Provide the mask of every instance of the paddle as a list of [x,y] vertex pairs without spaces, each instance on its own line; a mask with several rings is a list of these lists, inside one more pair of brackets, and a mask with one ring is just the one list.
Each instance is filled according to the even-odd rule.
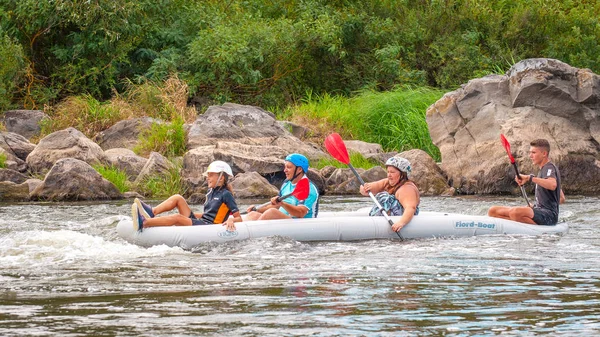
[[[503,145],[508,155],[510,161],[514,169],[517,179],[521,180],[518,168],[510,149],[510,144],[506,138],[502,133],[500,136]],[[523,197],[527,203],[528,206],[531,207],[530,201],[529,201],[524,188],[522,185],[519,185]]]
[[[309,179],[305,178],[301,178],[296,185],[294,189],[291,193],[281,196],[277,197],[278,202],[292,196],[296,197],[299,200],[303,200],[307,199],[310,191]],[[261,208],[266,206],[271,205],[271,201],[254,207],[250,210],[255,211]],[[240,214],[246,214],[245,212]]]
[[[348,152],[344,143],[340,135],[336,133],[333,133],[326,137],[325,142],[325,146],[330,155],[342,163],[347,165],[351,170],[362,186],[366,183],[364,181],[360,176],[353,166],[350,163]],[[379,209],[381,213],[392,227],[394,224],[374,195],[369,191],[369,195],[373,201]],[[402,236],[399,231],[396,233],[401,240],[405,240]]]

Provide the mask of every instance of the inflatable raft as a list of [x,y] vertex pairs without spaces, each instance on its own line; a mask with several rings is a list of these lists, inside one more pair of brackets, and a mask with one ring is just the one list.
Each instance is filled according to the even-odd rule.
[[[368,217],[368,209],[350,212],[320,212],[318,218],[285,220],[252,221],[236,223],[236,231],[229,232],[222,225],[151,227],[139,232],[133,228],[132,219],[126,218],[117,224],[117,232],[120,237],[131,243],[146,247],[157,245],[177,246],[188,250],[205,242],[222,242],[272,236],[286,236],[298,241],[352,241],[376,239],[400,239],[398,235],[392,231],[388,222],[382,216]],[[400,231],[404,239],[444,237],[466,237],[478,235],[500,235],[511,234],[522,235],[565,234],[568,230],[567,223],[560,223],[554,226],[545,226],[531,225],[485,216],[432,212],[422,212]],[[400,217],[391,217],[395,222]]]

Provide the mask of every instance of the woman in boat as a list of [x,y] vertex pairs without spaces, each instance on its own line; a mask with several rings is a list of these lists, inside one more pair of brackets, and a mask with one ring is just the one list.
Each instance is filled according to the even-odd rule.
[[[296,197],[292,196],[280,201],[275,196],[271,200],[271,204],[254,210],[254,204],[248,208],[248,214],[245,220],[266,220],[279,219],[302,218],[313,218],[317,217],[318,209],[318,201],[319,195],[318,190],[312,182],[309,182],[309,196],[304,200],[298,200]],[[305,156],[297,153],[292,153],[285,158],[284,169],[286,180],[282,186],[279,195],[282,196],[291,193],[301,179],[307,178],[306,173],[308,172],[309,162]]]
[[[233,196],[232,188],[228,181],[233,176],[231,168],[228,164],[222,161],[214,161],[208,166],[207,171],[203,174],[206,176],[209,189],[206,196],[203,213],[194,213],[181,195],[177,194],[170,197],[154,208],[147,204],[136,198],[132,207],[132,216],[135,229],[140,231],[144,228],[158,226],[189,226],[219,224],[223,224],[227,229],[231,231],[235,230],[234,222],[241,222],[242,220],[238,207]],[[161,213],[171,211],[177,207],[178,213],[159,217],[155,216]],[[226,221],[232,214],[232,221],[226,224]]]
[[[390,215],[401,215],[401,218],[393,224],[392,229],[397,232],[412,220],[413,216],[419,213],[420,196],[418,188],[414,182],[409,179],[411,168],[410,162],[406,159],[398,156],[390,157],[386,162],[387,172],[387,178],[371,183],[366,183],[360,187],[360,194],[367,196],[369,192],[376,194],[376,197],[385,210]],[[379,215],[380,211],[376,205],[371,211],[370,215]]]

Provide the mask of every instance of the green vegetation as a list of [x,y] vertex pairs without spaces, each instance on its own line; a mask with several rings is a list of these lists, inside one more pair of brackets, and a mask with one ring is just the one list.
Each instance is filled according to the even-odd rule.
[[125,172],[115,167],[111,166],[97,165],[93,165],[93,168],[106,179],[115,185],[121,193],[126,192],[130,190],[130,184],[128,181],[127,176]]
[[153,151],[158,152],[165,156],[170,158],[183,155],[186,150],[186,136],[184,128],[184,122],[180,117],[176,117],[171,123],[153,123],[150,129],[140,133],[138,145],[134,148],[134,152],[140,155],[147,155]]
[[398,85],[408,85],[452,89],[472,78],[505,70],[516,60],[534,57],[556,58],[577,67],[600,71],[600,4],[593,1],[502,0],[496,1],[468,0],[426,1],[388,0],[341,1],[311,0],[272,1],[258,0],[225,2],[184,0],[162,1],[139,0],[55,1],[23,0],[0,0],[0,87],[4,92],[4,105],[38,108],[61,101],[70,96],[90,95],[101,102],[127,90],[128,83],[162,82],[174,74],[190,85],[189,96],[200,98],[206,104],[230,101],[261,106],[283,107],[300,99],[305,92],[349,96],[360,90],[387,91]]
[[323,139],[332,129],[337,131],[346,139],[358,139],[369,142],[378,143],[387,151],[403,151],[415,148],[423,149],[435,159],[440,160],[439,150],[432,144],[425,119],[425,110],[444,94],[441,90],[426,88],[400,88],[391,91],[380,93],[369,91],[363,92],[350,99],[340,96],[333,97],[327,94],[319,97],[308,96],[304,103],[289,108],[280,113],[281,117],[314,127],[317,138]]
[[[375,161],[364,158],[360,153],[350,152],[349,155],[350,163],[353,167],[358,168],[369,169],[380,164]],[[333,166],[337,168],[347,168],[348,166],[338,161],[333,158],[328,158],[324,159],[321,159],[313,166],[317,169],[321,169],[327,166]]]
[[0,168],[6,168],[6,164],[7,156],[5,153],[0,153]]
[[175,164],[173,169],[172,169],[165,175],[151,177],[145,180],[138,186],[137,191],[149,198],[163,199],[175,194],[180,194],[185,195],[187,189],[181,180],[180,175],[181,164]]

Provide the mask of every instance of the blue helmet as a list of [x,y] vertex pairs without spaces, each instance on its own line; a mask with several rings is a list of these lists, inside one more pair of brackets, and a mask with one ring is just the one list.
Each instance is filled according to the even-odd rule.
[[285,160],[290,162],[294,165],[298,167],[301,167],[305,173],[308,172],[309,164],[309,162],[307,158],[303,155],[296,153],[292,153],[294,154],[289,154],[285,159]]

